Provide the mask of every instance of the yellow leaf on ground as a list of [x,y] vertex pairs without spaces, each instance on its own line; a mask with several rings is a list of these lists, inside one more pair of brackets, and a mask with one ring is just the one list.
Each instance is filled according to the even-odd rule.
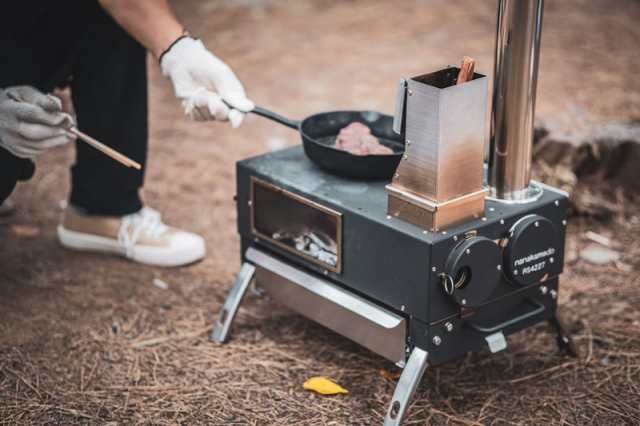
[[306,381],[303,385],[304,389],[313,391],[323,395],[348,394],[348,391],[332,381],[324,377],[312,377]]

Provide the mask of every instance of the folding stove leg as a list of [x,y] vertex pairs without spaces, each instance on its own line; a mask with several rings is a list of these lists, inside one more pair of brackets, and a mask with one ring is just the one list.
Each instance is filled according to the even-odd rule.
[[413,349],[399,380],[394,392],[392,401],[385,417],[384,426],[394,426],[401,425],[410,401],[414,394],[416,389],[422,378],[427,366],[428,353],[417,347]]
[[242,266],[236,278],[235,282],[228,295],[224,305],[215,324],[211,337],[212,340],[218,343],[223,343],[227,341],[231,325],[239,308],[241,302],[255,274],[255,268],[252,264],[245,262]]
[[557,334],[557,340],[558,348],[564,353],[572,357],[578,357],[578,353],[569,333],[567,333],[564,327],[556,316],[554,316],[548,320],[548,321],[551,326]]

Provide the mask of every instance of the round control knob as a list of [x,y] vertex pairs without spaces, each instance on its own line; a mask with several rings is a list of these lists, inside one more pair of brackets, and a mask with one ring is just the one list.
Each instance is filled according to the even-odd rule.
[[504,250],[504,267],[506,275],[511,281],[523,286],[534,284],[544,280],[549,276],[557,275],[561,266],[557,257],[560,252],[560,239],[555,226],[550,220],[538,215],[529,215],[522,218],[513,225],[509,234],[509,241]]
[[470,307],[476,307],[487,301],[498,285],[500,278],[501,270],[500,248],[495,242],[485,237],[472,237],[466,239],[456,246],[447,259],[443,279],[445,290],[459,306]]

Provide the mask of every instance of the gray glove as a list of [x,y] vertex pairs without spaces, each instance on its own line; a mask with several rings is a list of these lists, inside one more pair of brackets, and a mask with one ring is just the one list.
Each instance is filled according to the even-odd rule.
[[66,130],[75,125],[73,118],[68,114],[63,112],[60,100],[50,95],[46,95],[29,86],[16,86],[0,90],[0,146],[16,156],[22,158],[31,158],[51,148],[65,144],[76,138]]

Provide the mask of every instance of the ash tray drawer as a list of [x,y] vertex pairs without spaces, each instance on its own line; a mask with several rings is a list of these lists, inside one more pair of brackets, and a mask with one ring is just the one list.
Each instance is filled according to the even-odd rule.
[[245,258],[256,266],[256,282],[281,304],[298,313],[350,339],[395,363],[403,363],[405,359],[405,348],[407,328],[406,319],[333,284],[290,265],[258,249],[248,248]]

